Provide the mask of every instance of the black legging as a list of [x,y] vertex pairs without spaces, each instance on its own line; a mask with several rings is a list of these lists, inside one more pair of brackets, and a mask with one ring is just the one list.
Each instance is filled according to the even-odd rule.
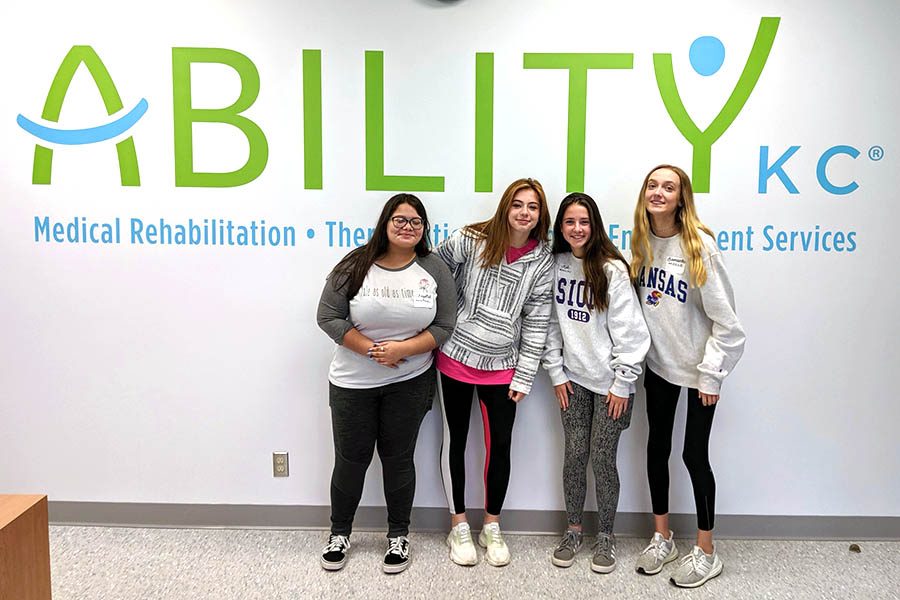
[[331,482],[331,533],[350,536],[355,513],[361,498],[366,473],[376,447],[382,464],[383,484],[388,516],[388,537],[408,535],[411,509],[416,485],[414,455],[420,424],[433,402],[435,386],[435,368],[431,367],[423,373],[411,379],[368,389],[342,388],[329,383],[329,401],[331,409],[335,459]]
[[[669,513],[668,504],[669,478],[668,460],[670,456],[675,415],[681,387],[664,380],[648,368],[644,380],[644,386],[646,390],[649,431],[647,451],[647,469],[654,515],[663,515]],[[691,478],[697,514],[698,529],[708,531],[713,530],[715,511],[715,482],[708,456],[708,445],[716,405],[703,406],[697,389],[688,388],[687,395],[688,404],[684,446],[682,457]]]
[[508,398],[509,385],[478,385],[460,382],[444,374],[440,374],[442,410],[444,417],[444,437],[442,449],[442,475],[451,513],[460,514],[465,512],[465,453],[473,395],[473,391],[477,391],[481,409],[485,436],[486,455],[485,464],[485,509],[488,514],[499,515],[506,495],[510,474],[510,452],[517,404]]

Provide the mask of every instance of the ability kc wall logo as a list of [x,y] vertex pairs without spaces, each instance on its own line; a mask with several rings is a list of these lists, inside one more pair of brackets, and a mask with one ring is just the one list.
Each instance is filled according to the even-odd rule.
[[[218,48],[172,48],[172,81],[175,184],[179,187],[233,187],[247,184],[261,175],[268,161],[268,145],[263,129],[242,114],[255,102],[261,85],[258,70],[250,58],[234,50]],[[780,20],[777,16],[761,18],[756,36],[742,72],[724,106],[705,130],[701,130],[691,117],[678,91],[670,53],[653,54],[654,73],[663,105],[676,128],[693,149],[692,178],[696,192],[710,191],[712,148],[739,115],[759,80],[774,44]],[[16,118],[21,128],[42,141],[62,146],[100,143],[123,135],[140,120],[149,107],[142,97],[131,110],[107,124],[83,129],[62,129],[55,127],[75,72],[84,63],[100,94],[108,115],[112,116],[125,109],[118,88],[93,46],[74,46],[63,60],[53,80],[41,115],[44,125],[20,115]],[[633,69],[634,53],[523,53],[523,68],[568,70],[567,163],[566,191],[584,191],[588,70]],[[365,51],[365,112],[366,190],[443,192],[444,176],[385,175],[384,170],[384,54],[380,51]],[[494,53],[476,53],[474,185],[475,192],[493,192]],[[304,189],[322,189],[322,50],[303,50]],[[242,131],[250,148],[245,165],[232,172],[194,172],[192,125],[199,122],[230,125]],[[230,67],[240,76],[240,97],[228,107],[213,109],[192,107],[191,64],[214,63]],[[706,36],[696,39],[689,51],[690,64],[700,76],[716,74],[725,59],[724,45],[718,38]],[[122,186],[140,186],[138,159],[133,136],[116,143]],[[32,183],[50,184],[54,149],[37,144],[35,148]],[[767,165],[768,147],[761,147],[760,193],[766,193],[765,182],[774,174],[792,191],[782,165],[795,150],[790,150],[771,166]],[[847,186],[822,186],[833,193],[846,193]]]

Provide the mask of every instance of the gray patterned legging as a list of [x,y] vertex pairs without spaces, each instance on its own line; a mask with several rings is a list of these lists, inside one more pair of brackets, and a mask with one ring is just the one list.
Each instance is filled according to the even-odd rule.
[[563,482],[568,524],[582,524],[587,481],[586,468],[590,455],[594,474],[598,508],[599,532],[612,534],[618,502],[620,485],[617,467],[617,450],[621,432],[629,427],[633,406],[633,394],[629,399],[626,410],[617,421],[607,415],[606,397],[572,382],[573,392],[570,398],[568,411],[561,411],[565,440],[565,449],[563,471]]

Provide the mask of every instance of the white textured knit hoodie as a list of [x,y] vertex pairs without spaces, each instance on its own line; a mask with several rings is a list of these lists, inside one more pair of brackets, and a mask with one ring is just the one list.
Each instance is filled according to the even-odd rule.
[[555,255],[554,312],[552,317],[542,364],[547,371],[554,387],[570,380],[600,395],[605,395],[609,392],[621,397],[626,397],[633,393],[636,379],[641,372],[641,365],[650,346],[650,336],[625,264],[617,260],[607,261],[603,267],[608,280],[608,305],[606,311],[597,311],[593,304],[593,297],[589,293],[590,307],[584,301],[584,291],[587,287],[582,261],[569,252]]
[[450,338],[440,349],[445,355],[467,366],[488,371],[516,369],[509,389],[526,394],[530,392],[543,350],[551,313],[550,300],[553,256],[547,244],[541,243],[510,265],[505,262],[486,268],[480,267],[481,240],[459,229],[435,250],[448,266],[456,281],[458,296],[458,312],[456,326]]

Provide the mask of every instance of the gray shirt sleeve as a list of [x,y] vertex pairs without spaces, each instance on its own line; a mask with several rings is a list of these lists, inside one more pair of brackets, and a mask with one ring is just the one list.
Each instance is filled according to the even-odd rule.
[[342,344],[344,336],[354,326],[349,317],[349,299],[347,295],[348,286],[344,285],[341,290],[337,289],[348,277],[344,274],[338,274],[333,271],[328,276],[317,307],[317,324],[336,344]]
[[437,287],[437,304],[435,318],[426,330],[433,336],[439,348],[450,337],[456,324],[457,312],[457,294],[456,285],[449,269],[442,259],[437,254],[433,253],[419,259],[419,265],[434,277]]

